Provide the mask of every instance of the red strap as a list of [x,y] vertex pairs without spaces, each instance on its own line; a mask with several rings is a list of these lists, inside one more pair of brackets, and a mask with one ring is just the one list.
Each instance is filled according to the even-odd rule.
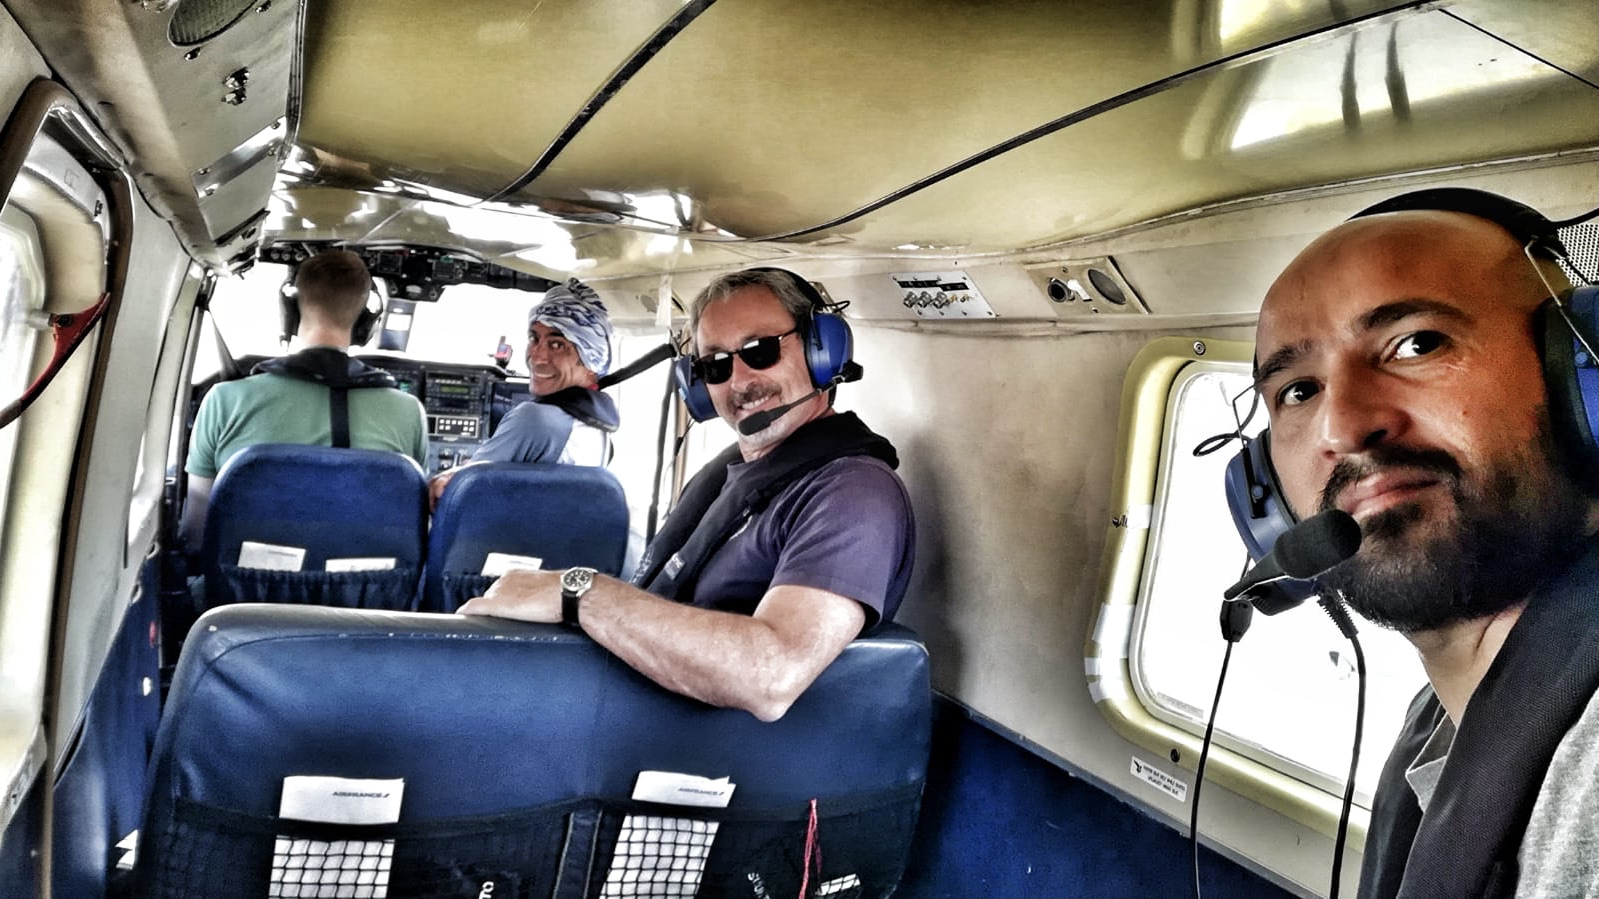
[[807,899],[809,884],[813,868],[819,881],[821,873],[821,848],[819,843],[817,801],[814,797],[809,804],[809,813],[804,854],[802,878],[798,899]]
[[103,317],[111,295],[106,291],[94,305],[81,312],[49,315],[47,320],[53,331],[54,345],[52,358],[31,385],[13,402],[0,411],[0,428],[7,426],[17,418],[45,389],[87,336],[89,330]]

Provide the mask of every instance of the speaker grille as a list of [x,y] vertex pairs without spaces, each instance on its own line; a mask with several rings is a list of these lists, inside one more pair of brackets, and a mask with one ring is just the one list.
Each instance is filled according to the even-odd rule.
[[259,3],[264,5],[271,0],[182,0],[169,25],[169,40],[177,46],[189,46],[210,40],[230,27]]
[[1562,228],[1557,232],[1569,252],[1571,261],[1578,270],[1573,270],[1573,265],[1562,260],[1561,264],[1568,276],[1578,283],[1592,283],[1595,278],[1599,278],[1599,220],[1591,220]]

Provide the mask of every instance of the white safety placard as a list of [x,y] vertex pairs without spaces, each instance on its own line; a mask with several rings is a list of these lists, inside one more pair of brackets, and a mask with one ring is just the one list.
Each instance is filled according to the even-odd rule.
[[302,571],[306,550],[302,547],[282,546],[251,541],[241,541],[238,567],[266,570],[293,571]]
[[1187,786],[1186,782],[1133,756],[1131,760],[1131,773],[1138,778],[1166,793],[1180,803],[1186,799]]
[[638,776],[632,796],[634,800],[666,803],[688,806],[726,808],[736,787],[726,777],[715,779],[680,773],[660,771],[641,771]]
[[[268,899],[386,899],[392,871],[394,839],[306,839],[279,835],[275,840]],[[399,818],[404,779],[361,779],[320,776],[286,776],[279,813],[281,818],[325,823],[363,825],[395,823]]]
[[542,570],[542,559],[528,556],[496,552],[491,552],[486,555],[481,572],[481,576],[496,577],[502,576],[508,571],[514,569]]
[[325,564],[325,570],[329,572],[349,572],[391,570],[396,567],[396,559],[389,557],[352,557],[344,558],[328,559]]

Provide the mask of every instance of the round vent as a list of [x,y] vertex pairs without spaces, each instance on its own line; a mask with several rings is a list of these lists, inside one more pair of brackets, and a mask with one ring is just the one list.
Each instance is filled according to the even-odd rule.
[[1096,290],[1109,302],[1119,306],[1128,304],[1128,297],[1120,286],[1111,276],[1096,268],[1090,268],[1087,273],[1089,280]]
[[203,43],[221,34],[259,4],[264,7],[271,0],[191,0],[181,0],[169,26],[169,40],[177,46],[188,46]]

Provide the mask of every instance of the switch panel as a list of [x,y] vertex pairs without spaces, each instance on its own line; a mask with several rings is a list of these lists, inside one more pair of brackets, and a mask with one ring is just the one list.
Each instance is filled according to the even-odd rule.
[[904,306],[921,318],[932,319],[995,318],[996,314],[971,279],[962,271],[944,271],[940,272],[897,273],[890,275],[898,289]]

